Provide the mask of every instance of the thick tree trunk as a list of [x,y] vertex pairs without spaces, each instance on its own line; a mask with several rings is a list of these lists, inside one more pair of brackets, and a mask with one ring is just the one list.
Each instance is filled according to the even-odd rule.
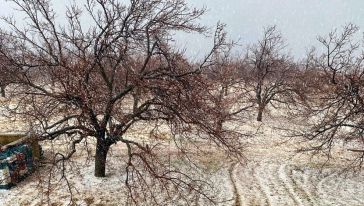
[[0,92],[2,97],[5,97],[5,86],[0,86]]
[[105,177],[106,173],[105,174],[106,164],[106,160],[108,151],[110,146],[106,144],[106,142],[101,140],[97,140],[97,144],[95,158],[95,176],[98,177]]
[[261,122],[262,120],[263,113],[264,109],[264,107],[259,106],[258,111],[257,121]]

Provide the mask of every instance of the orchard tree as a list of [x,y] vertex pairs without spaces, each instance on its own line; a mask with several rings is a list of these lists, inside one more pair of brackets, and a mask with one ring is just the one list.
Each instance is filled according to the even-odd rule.
[[[240,156],[240,146],[238,136],[231,136],[216,122],[221,116],[220,108],[210,102],[214,95],[207,92],[206,88],[211,88],[202,74],[205,69],[213,64],[212,54],[219,52],[220,47],[226,44],[222,29],[218,29],[215,34],[212,49],[200,63],[191,63],[172,45],[174,32],[189,32],[206,33],[206,28],[196,23],[205,11],[188,7],[184,0],[131,0],[126,3],[118,0],[85,0],[83,8],[73,4],[67,8],[66,21],[59,22],[50,0],[12,0],[26,16],[25,24],[18,24],[12,17],[4,18],[12,30],[2,32],[7,41],[2,46],[0,52],[10,64],[7,72],[13,74],[13,81],[18,87],[11,93],[18,102],[18,106],[12,112],[25,117],[32,122],[32,127],[42,140],[55,140],[59,138],[69,137],[70,150],[66,153],[55,153],[53,164],[62,163],[71,158],[77,150],[77,145],[84,140],[92,138],[96,139],[95,166],[95,177],[105,177],[105,165],[110,147],[117,142],[124,144],[127,150],[125,183],[135,204],[140,196],[148,197],[156,201],[152,204],[160,204],[155,196],[159,189],[169,190],[175,188],[200,194],[204,194],[199,182],[175,168],[168,167],[158,160],[158,151],[156,146],[144,144],[136,138],[131,139],[125,136],[128,130],[136,124],[160,121],[170,126],[174,140],[181,139],[192,142],[196,139],[211,140],[222,149]],[[147,174],[155,180],[147,186],[141,186],[142,192],[138,193],[135,186],[148,183]],[[146,173],[140,172],[141,167]]]
[[[249,97],[249,91],[245,87],[244,82],[241,77],[241,65],[243,64],[242,60],[231,55],[231,50],[234,48],[235,42],[230,42],[230,44],[227,44],[221,47],[220,51],[215,53],[212,55],[213,63],[208,66],[204,72],[206,79],[205,81],[209,83],[210,88],[208,88],[213,97],[213,101],[215,105],[221,113],[218,127],[224,127],[221,125],[225,122],[230,122],[236,120],[242,121],[242,117],[237,116],[254,106]],[[226,33],[222,33],[222,37],[226,38]],[[223,29],[221,27],[217,29]]]
[[266,108],[269,104],[280,103],[287,104],[294,103],[295,93],[299,90],[295,90],[293,86],[295,75],[295,64],[293,64],[290,56],[284,53],[285,44],[281,34],[277,30],[275,26],[265,28],[263,38],[258,43],[251,46],[248,51],[246,59],[247,64],[241,68],[244,70],[248,70],[243,72],[247,87],[254,88],[255,100],[258,108],[257,121],[262,121],[263,113]]
[[327,36],[317,38],[321,42],[324,53],[314,58],[315,65],[321,72],[321,85],[316,87],[315,98],[311,98],[308,113],[313,120],[309,128],[303,135],[314,142],[314,145],[304,150],[319,152],[325,152],[329,158],[332,156],[332,151],[335,145],[346,148],[346,150],[353,153],[354,161],[355,165],[362,166],[364,158],[364,96],[364,72],[363,59],[364,61],[363,51],[358,41],[355,40],[355,36],[358,32],[359,28],[351,23],[343,27],[343,31],[340,34],[336,29]]

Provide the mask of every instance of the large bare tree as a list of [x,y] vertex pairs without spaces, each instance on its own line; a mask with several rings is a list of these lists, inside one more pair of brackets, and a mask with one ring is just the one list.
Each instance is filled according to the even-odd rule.
[[364,158],[364,120],[363,116],[364,112],[364,96],[363,92],[364,86],[364,73],[362,49],[356,36],[359,30],[358,26],[351,24],[344,26],[341,33],[336,30],[332,31],[326,36],[317,38],[321,43],[324,52],[319,55],[312,58],[313,65],[316,69],[321,83],[315,89],[315,95],[310,100],[309,114],[312,119],[309,129],[303,134],[308,138],[316,143],[310,148],[306,149],[310,151],[322,151],[326,153],[330,159],[334,145],[339,145],[352,153],[358,155],[353,155],[356,165],[362,166]]
[[[181,138],[186,140],[207,139],[229,152],[241,155],[238,136],[229,136],[217,120],[221,119],[221,105],[210,104],[214,95],[205,91],[211,87],[202,74],[203,70],[213,64],[212,54],[219,52],[220,47],[226,44],[224,33],[220,24],[215,34],[211,52],[207,53],[205,58],[198,63],[191,63],[172,45],[173,33],[177,31],[205,33],[207,29],[195,22],[205,11],[188,7],[184,0],[132,0],[125,2],[114,0],[85,0],[83,8],[76,5],[68,7],[65,21],[59,21],[50,0],[12,0],[26,16],[26,24],[18,24],[12,17],[4,18],[12,30],[1,33],[8,40],[2,46],[0,52],[12,66],[7,69],[13,76],[13,82],[18,86],[11,93],[17,99],[18,105],[12,112],[25,117],[32,122],[32,126],[42,140],[52,140],[64,137],[69,137],[70,150],[66,153],[56,153],[53,164],[61,163],[71,158],[77,149],[77,145],[85,139],[92,138],[96,139],[95,166],[95,177],[105,177],[105,165],[109,148],[118,141],[126,146],[127,150],[125,183],[131,194],[133,200],[142,195],[157,193],[155,184],[167,190],[172,188],[166,183],[200,194],[202,189],[194,179],[175,168],[165,166],[163,161],[159,161],[156,146],[144,144],[136,139],[127,138],[124,134],[134,125],[145,122],[161,121],[170,127],[175,139]],[[147,172],[154,181],[141,193],[135,194],[135,184],[143,184],[149,182],[139,168]]]

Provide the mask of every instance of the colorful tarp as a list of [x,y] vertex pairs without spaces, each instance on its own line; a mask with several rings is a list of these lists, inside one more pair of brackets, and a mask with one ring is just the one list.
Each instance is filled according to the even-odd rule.
[[6,149],[5,151],[0,152],[0,189],[8,189],[23,179],[32,172],[33,168],[33,164],[32,151],[30,146],[26,144],[21,145]]

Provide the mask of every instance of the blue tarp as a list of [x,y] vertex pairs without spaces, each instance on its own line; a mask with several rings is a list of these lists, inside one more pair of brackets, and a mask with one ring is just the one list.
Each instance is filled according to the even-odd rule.
[[26,144],[21,145],[6,149],[5,151],[0,152],[0,189],[8,189],[15,184],[23,179],[32,172],[33,168],[33,164],[32,151],[30,146]]

